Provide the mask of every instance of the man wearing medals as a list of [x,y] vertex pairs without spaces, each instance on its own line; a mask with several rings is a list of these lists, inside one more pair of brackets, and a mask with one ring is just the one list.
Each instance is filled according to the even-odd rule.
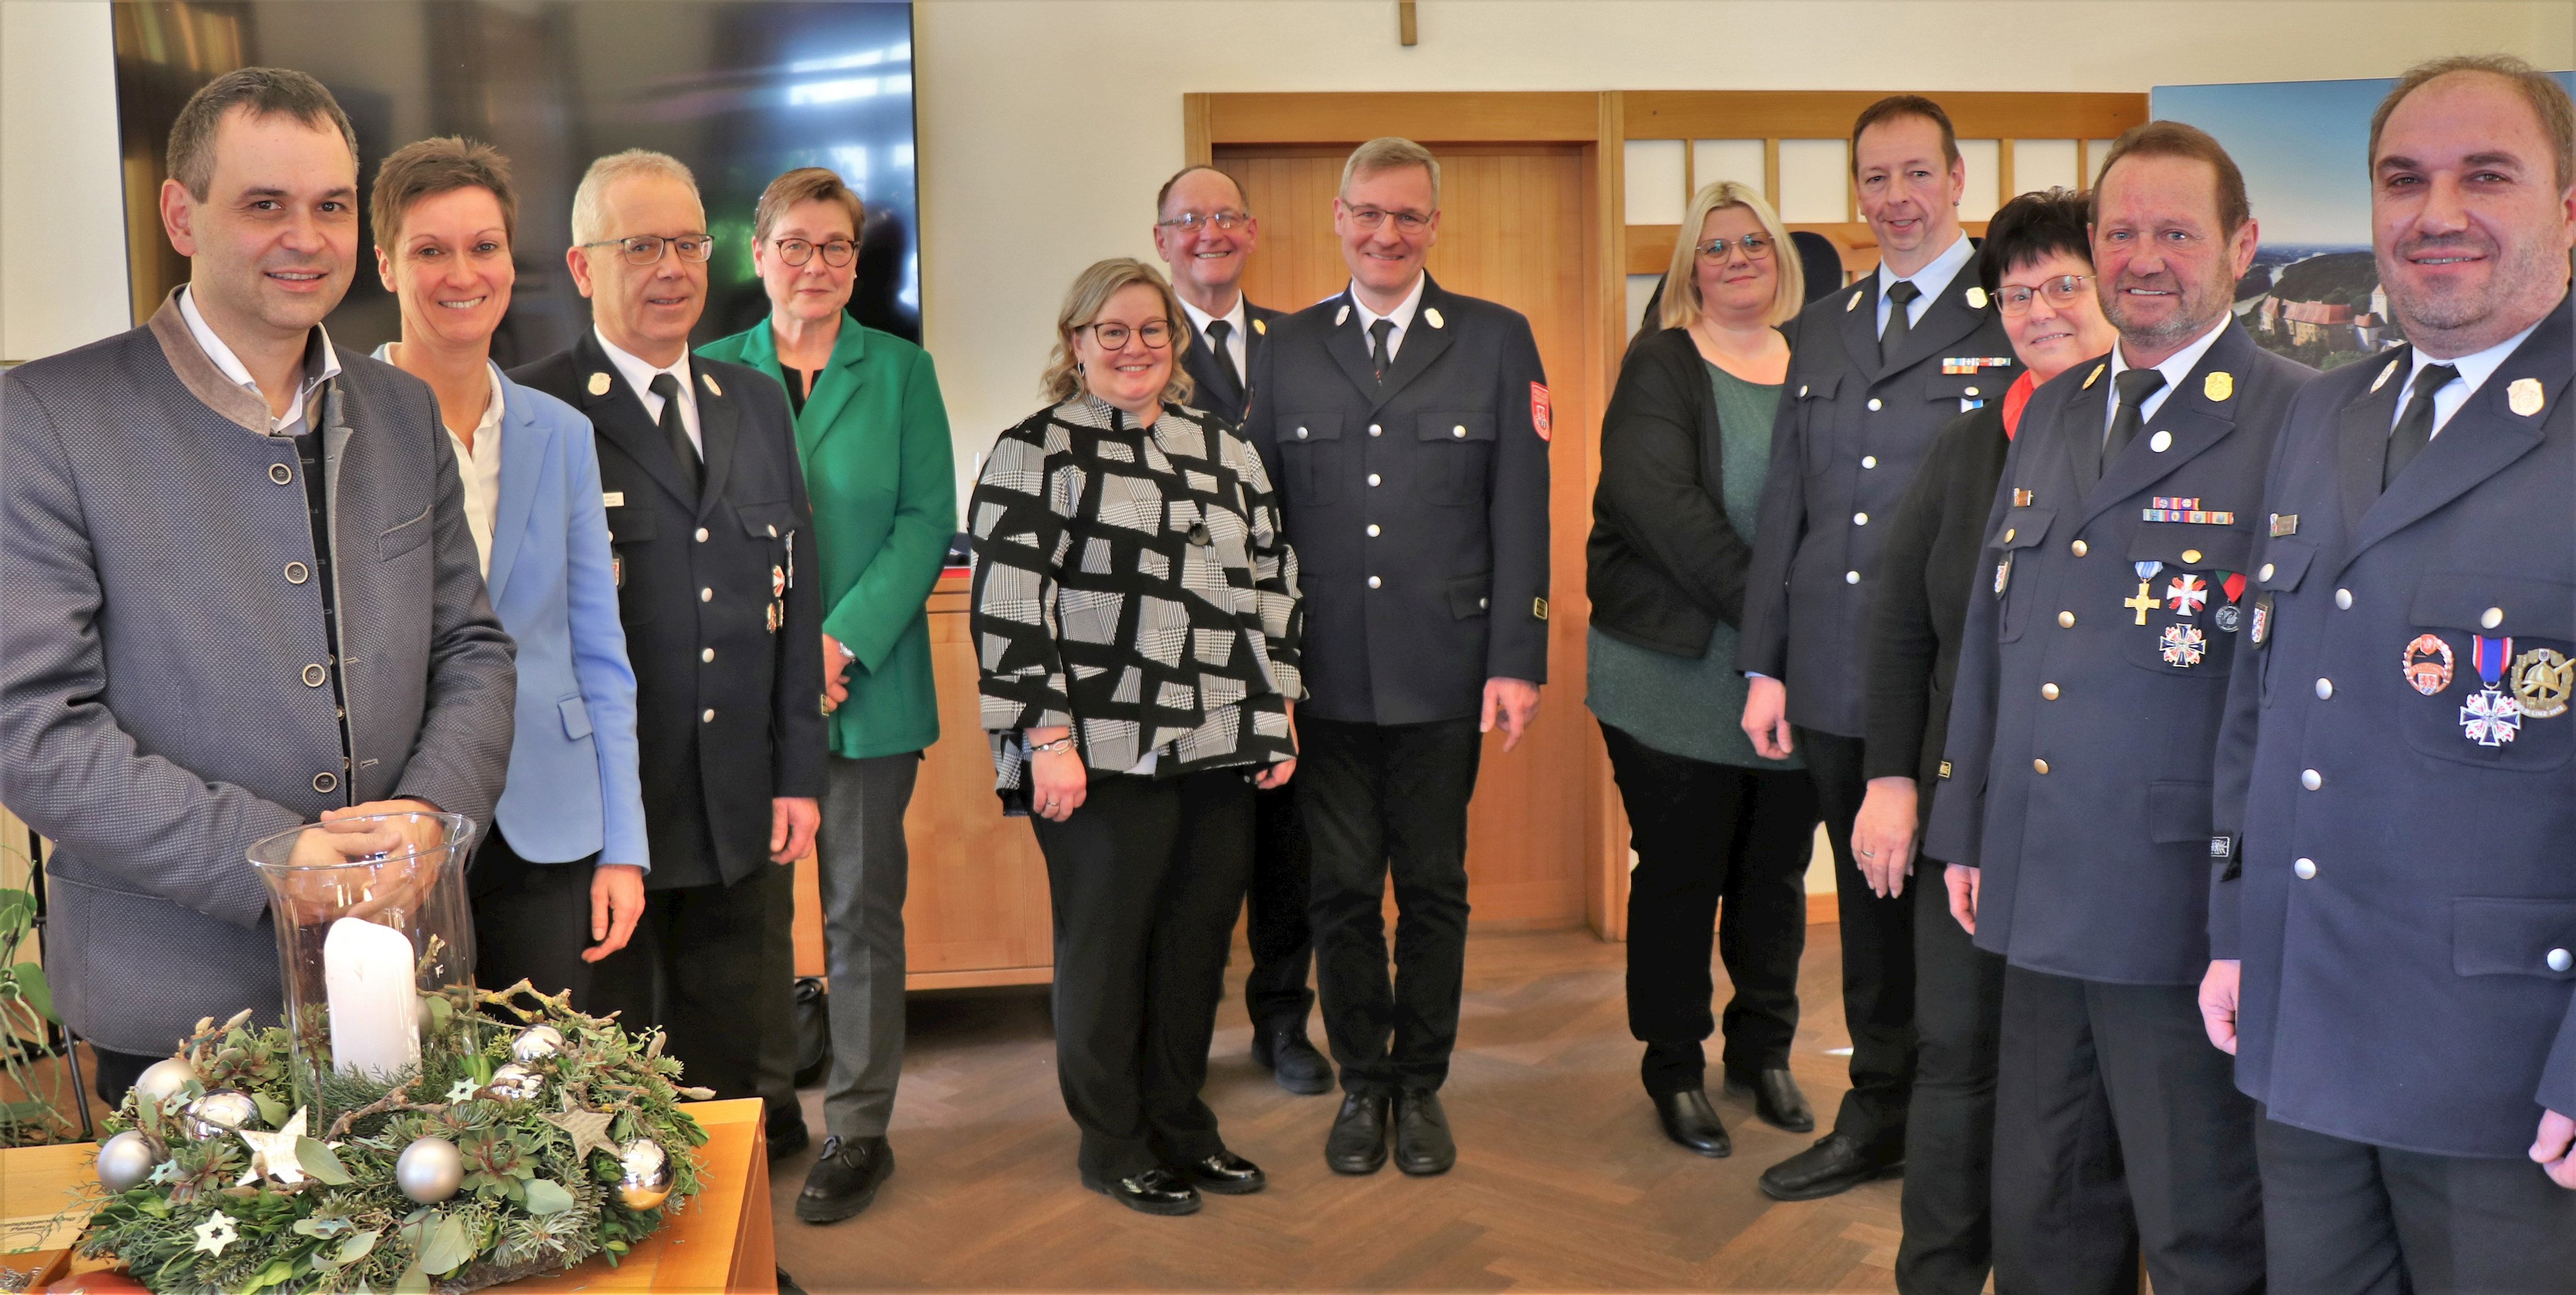
[[2251,1140],[2256,1113],[2204,1036],[2194,994],[2206,966],[2204,860],[2217,732],[2246,620],[2242,605],[2261,482],[2284,411],[2314,371],[2259,349],[2229,309],[2258,241],[2239,171],[2213,138],[2189,126],[2159,120],[2134,128],[2114,143],[2092,202],[2095,289],[2120,339],[2110,354],[2072,366],[2030,398],[1987,525],[1986,573],[1970,596],[1945,761],[1923,851],[1946,861],[1953,913],[1981,948],[2005,956],[1993,1171],[1995,1275],[2001,1292],[2134,1292],[2140,1253],[2160,1295],[2262,1291],[2264,1228]]
[[2274,1292],[2565,1290],[2576,1267],[2576,882],[2570,653],[2576,650],[2576,420],[2569,416],[2576,338],[2567,292],[2576,218],[2576,111],[2554,80],[2510,58],[2444,58],[2409,71],[2377,109],[2369,140],[2374,252],[2394,319],[2412,344],[2339,370],[2302,391],[2288,415],[2268,484],[2245,659],[2232,679],[2217,776],[2209,969],[2200,995],[2211,1041],[2236,1056],[2236,1085],[2262,1106],[2256,1131]]

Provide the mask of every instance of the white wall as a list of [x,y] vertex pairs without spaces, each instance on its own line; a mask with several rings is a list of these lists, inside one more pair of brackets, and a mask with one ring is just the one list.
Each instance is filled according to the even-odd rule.
[[124,329],[129,319],[109,8],[103,3],[62,0],[0,0],[0,360],[35,359]]

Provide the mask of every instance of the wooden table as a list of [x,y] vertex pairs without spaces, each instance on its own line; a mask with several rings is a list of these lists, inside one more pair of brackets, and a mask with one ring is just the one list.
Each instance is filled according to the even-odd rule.
[[[700,1150],[703,1189],[687,1208],[667,1217],[663,1228],[642,1242],[615,1268],[599,1257],[562,1273],[523,1280],[501,1288],[511,1292],[671,1292],[775,1295],[775,1265],[763,1105],[756,1099],[684,1105],[711,1136]],[[96,1146],[87,1143],[0,1151],[0,1251],[63,1247],[74,1243],[86,1216],[65,1213],[75,1191],[96,1182],[89,1166]],[[111,1266],[97,1261],[74,1260],[72,1272]]]

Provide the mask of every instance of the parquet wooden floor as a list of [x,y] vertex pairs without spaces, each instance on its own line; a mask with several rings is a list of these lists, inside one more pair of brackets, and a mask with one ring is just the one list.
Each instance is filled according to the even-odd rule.
[[[1339,1097],[1287,1095],[1249,1060],[1239,947],[1215,1041],[1207,1094],[1232,1148],[1266,1168],[1269,1189],[1247,1198],[1210,1197],[1200,1215],[1176,1219],[1142,1217],[1080,1187],[1073,1165],[1077,1137],[1058,1094],[1043,988],[916,993],[909,1004],[907,1061],[891,1133],[898,1169],[871,1209],[855,1220],[822,1229],[796,1223],[791,1206],[812,1152],[773,1167],[779,1263],[809,1291],[1608,1291],[1809,1292],[1891,1291],[1899,1185],[1882,1181],[1819,1203],[1774,1204],[1756,1190],[1758,1173],[1813,1140],[1760,1125],[1745,1102],[1718,1100],[1736,1143],[1732,1159],[1704,1160],[1664,1141],[1636,1076],[1641,1049],[1624,1027],[1623,947],[1571,931],[1470,937],[1460,1048],[1443,1096],[1462,1154],[1447,1176],[1339,1178],[1322,1165],[1321,1146]],[[1834,926],[1810,927],[1793,1070],[1827,1126],[1845,1087]],[[808,1121],[821,1141],[820,1090],[807,1091]]]

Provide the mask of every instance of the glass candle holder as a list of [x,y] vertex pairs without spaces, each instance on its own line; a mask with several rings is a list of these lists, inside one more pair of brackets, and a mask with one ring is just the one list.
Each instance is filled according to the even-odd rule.
[[424,1046],[448,1031],[472,1029],[474,951],[471,913],[464,873],[474,834],[470,820],[449,812],[364,815],[309,825],[262,839],[248,853],[269,891],[298,1080],[318,1115],[337,1113],[333,1092],[361,1093],[367,1085],[333,1084],[334,1077],[353,1077],[380,1086],[416,1073]]

